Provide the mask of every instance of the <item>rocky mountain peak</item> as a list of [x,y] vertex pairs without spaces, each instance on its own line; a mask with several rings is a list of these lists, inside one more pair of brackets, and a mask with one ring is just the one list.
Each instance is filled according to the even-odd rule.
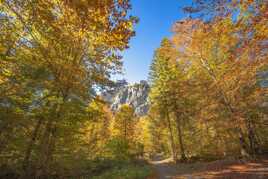
[[118,80],[112,88],[103,93],[102,94],[103,99],[108,102],[109,102],[113,111],[117,111],[119,109],[121,105],[126,104],[130,105],[134,108],[136,115],[141,116],[146,115],[148,111],[149,107],[148,102],[148,96],[149,90],[150,88],[148,82],[144,80],[140,81],[139,83],[129,84],[124,80]]

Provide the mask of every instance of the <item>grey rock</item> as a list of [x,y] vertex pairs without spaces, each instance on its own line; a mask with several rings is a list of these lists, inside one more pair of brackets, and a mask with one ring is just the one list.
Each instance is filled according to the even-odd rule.
[[114,86],[114,87],[101,94],[102,98],[110,104],[112,111],[117,111],[120,107],[121,105],[126,104],[127,104],[133,107],[137,116],[141,116],[146,115],[149,109],[148,96],[150,88],[148,83],[144,80],[140,81],[140,83],[136,83],[131,85],[127,84],[126,81],[122,80],[121,81],[117,81]]

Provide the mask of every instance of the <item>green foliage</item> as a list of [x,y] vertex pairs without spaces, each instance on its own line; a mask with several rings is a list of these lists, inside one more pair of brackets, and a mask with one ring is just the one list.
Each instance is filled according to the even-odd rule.
[[134,138],[135,122],[135,117],[134,110],[131,106],[127,105],[122,105],[119,110],[115,115],[112,128],[114,135],[122,138],[130,143],[134,140],[133,136]]
[[109,154],[108,155],[117,160],[130,160],[130,146],[128,141],[127,141],[123,138],[118,137],[114,137],[109,141],[108,141],[107,145],[107,149]]
[[114,159],[123,160],[128,160],[136,158],[143,155],[143,144],[139,140],[136,134],[138,130],[140,130],[137,125],[137,121],[140,120],[136,118],[133,108],[128,105],[122,105],[119,110],[119,111],[115,113],[113,120],[111,124],[111,131],[112,137],[107,146],[110,156],[114,156]]

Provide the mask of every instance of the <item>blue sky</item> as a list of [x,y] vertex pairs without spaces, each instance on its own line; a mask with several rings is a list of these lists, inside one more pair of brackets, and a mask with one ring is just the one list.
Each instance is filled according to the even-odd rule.
[[178,20],[187,16],[182,12],[181,7],[191,4],[191,0],[131,0],[132,8],[131,14],[138,17],[139,21],[135,28],[136,32],[136,36],[131,39],[130,44],[130,48],[126,50],[123,54],[124,68],[124,75],[116,78],[120,79],[124,78],[131,83],[138,82],[141,80],[146,80],[148,77],[149,68],[153,57],[153,53],[155,49],[159,46],[162,39],[171,35],[171,30],[172,24]]

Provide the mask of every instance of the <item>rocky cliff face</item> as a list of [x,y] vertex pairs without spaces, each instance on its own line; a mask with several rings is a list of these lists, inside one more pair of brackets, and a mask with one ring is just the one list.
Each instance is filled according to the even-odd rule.
[[104,100],[110,103],[112,111],[113,110],[114,111],[118,110],[121,105],[126,104],[130,105],[134,108],[136,115],[141,116],[146,115],[146,112],[147,114],[149,108],[148,101],[149,86],[147,82],[148,81],[140,81],[140,83],[136,83],[132,85],[129,85],[126,81],[122,80],[123,81],[118,81],[113,88],[103,93],[102,96]]

